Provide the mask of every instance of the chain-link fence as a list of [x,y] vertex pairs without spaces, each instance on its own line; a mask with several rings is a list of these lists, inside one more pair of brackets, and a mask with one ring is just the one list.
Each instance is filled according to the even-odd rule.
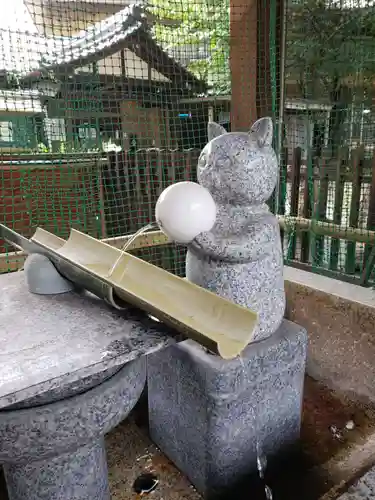
[[[286,262],[368,284],[372,279],[375,209],[375,183],[373,179],[373,69],[375,65],[375,7],[366,2],[308,0],[285,3],[280,0],[152,0],[133,3],[129,0],[14,0],[7,5],[0,21],[0,220],[24,234],[31,234],[38,225],[65,237],[72,226],[101,238],[132,233],[153,218],[154,204],[160,192],[171,182],[194,178],[198,154],[207,141],[207,123],[214,120],[229,130],[248,130],[252,122],[260,116],[273,116],[275,127],[274,146],[280,158],[280,180],[270,205],[280,218]],[[161,247],[142,251],[141,256],[174,272],[183,273],[183,249]],[[17,268],[19,259],[1,242],[1,270]]]
[[[285,255],[288,262],[363,284],[371,283],[375,252],[373,252],[375,215],[374,110],[373,104],[375,67],[375,6],[370,0],[306,0],[292,2],[288,5],[285,68],[284,147],[284,163],[282,171],[283,199],[283,212],[286,216],[285,239]],[[296,221],[296,216],[310,221]],[[298,235],[300,227],[306,229]]]

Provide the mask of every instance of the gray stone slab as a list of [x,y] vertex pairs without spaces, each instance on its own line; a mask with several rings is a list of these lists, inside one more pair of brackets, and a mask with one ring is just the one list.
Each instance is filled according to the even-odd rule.
[[103,383],[84,393],[50,404],[24,410],[0,411],[0,461],[3,465],[10,500],[110,500],[104,442],[104,435],[116,426],[127,416],[138,400],[143,390],[146,378],[146,358],[142,357],[127,364],[115,375]]
[[172,346],[149,357],[148,362],[149,427],[152,439],[159,447],[191,481],[205,498],[212,498],[230,491],[237,483],[256,469],[257,441],[262,455],[273,456],[285,451],[299,440],[307,343],[306,330],[293,323],[285,320],[272,337],[249,345],[240,359],[226,361],[208,353],[194,342],[189,340]]
[[375,500],[375,467],[371,469],[342,495],[337,500]]
[[120,366],[138,357],[158,350],[173,342],[173,332],[162,324],[153,321],[137,311],[131,310],[120,312],[112,309],[102,301],[90,294],[69,293],[59,295],[45,296],[30,294],[25,284],[23,272],[0,275],[0,409],[11,405],[80,381],[85,378]]

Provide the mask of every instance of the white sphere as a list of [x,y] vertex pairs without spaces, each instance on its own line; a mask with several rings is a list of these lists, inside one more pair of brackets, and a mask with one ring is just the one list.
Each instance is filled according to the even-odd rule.
[[212,229],[216,219],[216,205],[211,195],[207,189],[196,183],[187,181],[170,185],[162,192],[157,201],[155,209],[156,220],[162,230],[170,239],[179,243],[189,243],[201,233]]

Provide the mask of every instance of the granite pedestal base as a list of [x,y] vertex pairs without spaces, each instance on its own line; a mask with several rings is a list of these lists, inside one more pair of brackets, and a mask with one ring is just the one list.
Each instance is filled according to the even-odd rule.
[[48,459],[32,462],[25,465],[20,464],[4,465],[4,471],[10,499],[24,500],[59,499],[89,500],[97,499],[102,500],[110,498],[107,476],[107,467],[104,440],[103,438],[94,443],[64,454]]
[[[5,409],[0,412],[0,463],[3,464],[10,500],[110,500],[104,442],[104,435],[124,419],[138,400],[144,387],[146,376],[146,359],[142,357],[127,364],[104,382],[83,392],[81,387],[75,383],[73,396],[71,388],[65,387],[63,392],[71,397],[61,399],[61,390],[57,395],[50,392],[49,397],[52,402],[46,402],[45,396],[42,405],[29,407],[30,402],[22,409]],[[85,387],[93,386],[86,378],[84,382]]]
[[188,340],[150,356],[148,361],[149,433],[156,444],[190,480],[205,498],[219,498],[232,491],[239,482],[257,469],[257,442],[260,452],[270,458],[285,451],[299,440],[307,343],[306,330],[284,319],[280,328],[268,339],[249,345],[240,359],[226,361],[208,353],[194,342]]

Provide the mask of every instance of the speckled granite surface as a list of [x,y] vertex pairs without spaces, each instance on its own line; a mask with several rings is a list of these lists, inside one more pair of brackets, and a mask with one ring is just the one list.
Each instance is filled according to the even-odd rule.
[[[302,426],[302,437],[304,448],[310,459],[300,460],[294,464],[287,463],[284,470],[277,475],[277,483],[273,489],[275,500],[334,500],[340,495],[331,495],[331,487],[337,484],[331,480],[330,469],[315,471],[312,475],[307,472],[309,466],[326,462],[333,456],[350,447],[356,448],[356,443],[362,443],[369,431],[369,421],[364,422],[361,415],[355,409],[355,404],[348,407],[333,397],[330,391],[308,378],[305,384],[305,399]],[[133,482],[140,474],[150,471],[155,473],[160,481],[156,490],[151,494],[142,498],[153,500],[197,500],[201,498],[188,482],[159,450],[150,441],[147,430],[147,404],[144,397],[143,402],[132,415],[118,426],[106,436],[106,442],[111,500],[140,500],[132,489]],[[334,439],[328,425],[334,423],[341,427],[352,416],[357,424],[355,431],[346,432],[346,442]],[[230,500],[258,500],[253,490],[243,489],[243,496],[230,496]],[[8,499],[0,470],[0,500]],[[353,472],[346,471],[344,480],[349,480]],[[337,491],[343,492],[342,485]]]
[[133,310],[122,312],[113,310],[102,301],[91,295],[80,295],[73,293],[51,296],[31,295],[24,284],[23,272],[0,275],[0,408],[2,408],[76,382],[91,376],[122,365],[142,355],[159,350],[174,341],[172,331],[166,327]]
[[285,296],[283,274],[283,263],[279,225],[275,216],[270,212],[266,202],[270,197],[277,182],[278,162],[272,146],[273,127],[271,118],[261,118],[253,124],[249,133],[240,132],[228,133],[218,124],[210,123],[208,127],[208,137],[210,142],[204,148],[199,158],[197,172],[198,182],[210,192],[217,205],[217,213],[215,225],[209,232],[203,232],[189,244],[186,262],[186,276],[192,282],[242,306],[250,308],[258,313],[258,323],[253,333],[253,340],[258,340],[272,335],[281,323],[285,308]]
[[240,359],[224,360],[207,353],[193,341],[187,340],[147,357],[147,377],[150,436],[155,443],[190,480],[205,498],[230,498],[230,493],[246,475],[254,472],[257,461],[257,441],[266,457],[278,455],[297,442],[300,435],[303,387],[307,346],[307,335],[305,329],[284,320],[279,329],[269,338],[257,343],[251,343],[243,352]]
[[137,402],[143,390],[146,377],[146,357],[141,357],[126,364],[112,377],[105,382],[86,392],[54,403],[24,410],[0,411],[0,461],[3,465],[10,500],[110,500],[104,439],[104,435],[124,419]]

